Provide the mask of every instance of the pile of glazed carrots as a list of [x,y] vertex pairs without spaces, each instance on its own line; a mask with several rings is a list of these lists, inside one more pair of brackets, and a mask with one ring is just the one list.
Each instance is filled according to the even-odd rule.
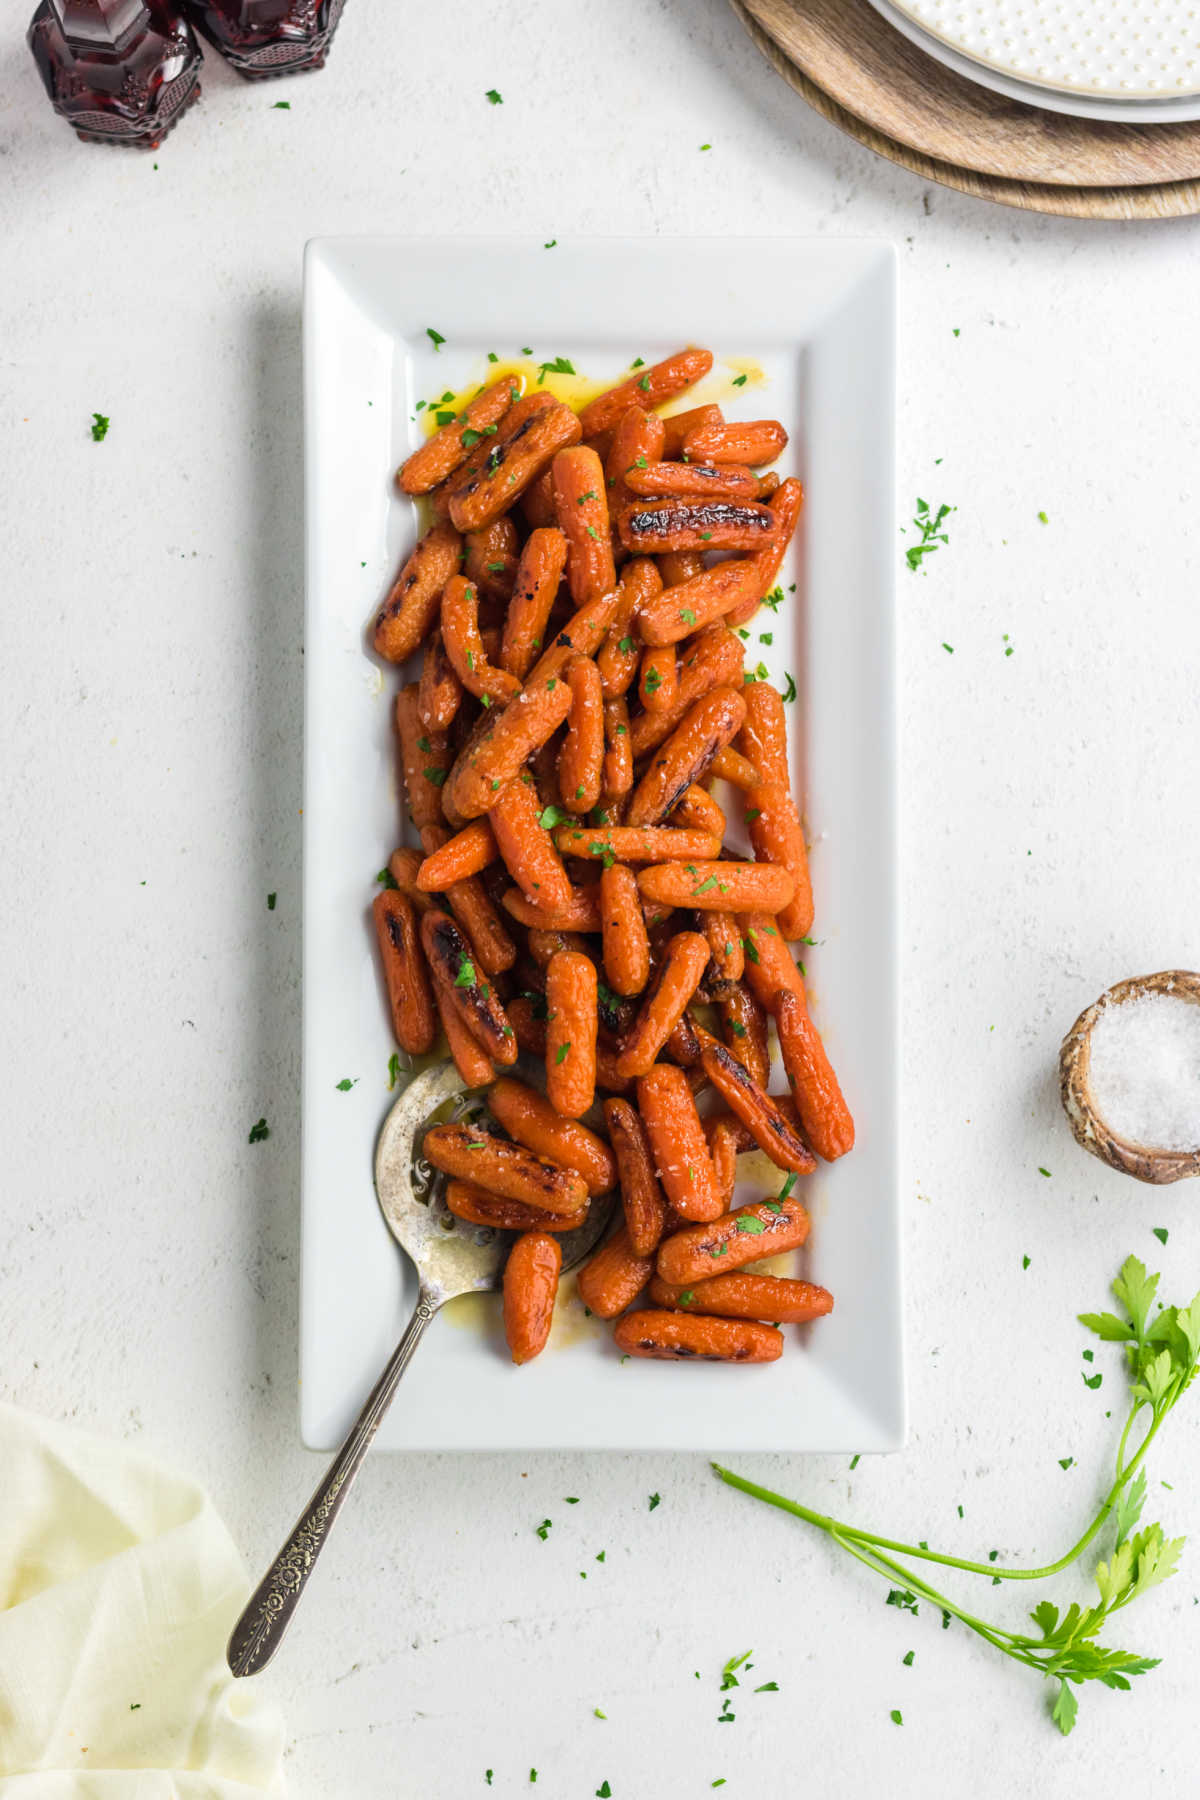
[[[447,1174],[450,1211],[471,1222],[518,1232],[504,1276],[504,1319],[514,1362],[536,1357],[549,1335],[561,1264],[558,1235],[582,1224],[592,1198],[620,1186],[624,1222],[580,1272],[578,1294],[629,1356],[763,1363],[782,1354],[781,1325],[827,1314],[833,1297],[814,1283],[740,1270],[806,1240],[809,1222],[795,1180],[852,1148],[855,1127],[806,1006],[804,981],[787,944],[809,934],[814,911],[803,829],[790,786],[783,701],[773,685],[745,674],[741,628],[771,591],[803,503],[800,482],[760,472],[788,442],[778,421],[731,423],[711,404],[662,418],[656,410],[710,371],[712,354],[691,348],[628,378],[577,411],[548,392],[507,377],[482,390],[401,466],[401,490],[427,499],[433,518],[374,619],[374,649],[396,665],[424,650],[419,679],[397,693],[395,719],[408,809],[424,850],[397,849],[373,909],[397,1042],[411,1054],[430,1052],[440,1026],[463,1079],[486,1094],[494,1130],[447,1123],[426,1132],[425,1156]],[[787,1175],[778,1197],[731,1211],[738,1155],[757,1146]],[[722,777],[741,799],[753,861],[725,849],[726,817],[709,790]],[[545,1095],[507,1075],[521,1049],[545,1059]],[[790,1093],[769,1094],[773,1018]],[[597,1104],[605,1135],[580,1122]]]

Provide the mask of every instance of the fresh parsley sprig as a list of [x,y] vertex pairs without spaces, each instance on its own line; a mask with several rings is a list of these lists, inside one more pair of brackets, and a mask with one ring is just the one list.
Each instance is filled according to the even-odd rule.
[[[1105,1341],[1123,1344],[1131,1383],[1130,1406],[1116,1451],[1114,1480],[1094,1518],[1070,1549],[1052,1563],[1032,1569],[1008,1569],[991,1560],[972,1561],[883,1536],[834,1519],[758,1485],[714,1463],[716,1471],[727,1484],[817,1526],[865,1566],[906,1586],[889,1594],[889,1603],[916,1612],[921,1599],[940,1609],[944,1625],[951,1615],[1007,1656],[1056,1683],[1050,1714],[1064,1736],[1073,1728],[1078,1708],[1074,1687],[1094,1679],[1113,1689],[1128,1691],[1132,1677],[1149,1672],[1159,1660],[1101,1644],[1098,1639],[1111,1616],[1174,1574],[1185,1539],[1168,1539],[1159,1523],[1138,1528],[1147,1490],[1144,1459],[1159,1428],[1196,1375],[1200,1360],[1200,1293],[1186,1307],[1166,1306],[1150,1317],[1160,1277],[1130,1255],[1112,1286],[1122,1313],[1082,1314],[1079,1321]],[[1116,1536],[1109,1556],[1094,1566],[1099,1603],[1085,1608],[1074,1602],[1063,1615],[1050,1600],[1041,1600],[1031,1613],[1038,1635],[1010,1631],[980,1619],[930,1585],[913,1568],[896,1560],[897,1554],[998,1580],[1027,1581],[1052,1577],[1074,1563],[1112,1520]]]
[[958,508],[942,503],[934,512],[923,498],[917,498],[915,505],[915,515],[912,520],[912,524],[920,534],[920,541],[905,551],[905,558],[909,569],[915,572],[920,568],[924,558],[949,542],[948,536],[943,528],[945,520]]

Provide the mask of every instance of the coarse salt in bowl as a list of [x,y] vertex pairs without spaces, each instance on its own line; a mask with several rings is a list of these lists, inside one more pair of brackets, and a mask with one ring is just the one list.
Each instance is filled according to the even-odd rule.
[[1200,1174],[1200,974],[1174,970],[1119,982],[1082,1013],[1063,1043],[1060,1059],[1062,1100],[1073,1130],[1082,1146],[1121,1171],[1158,1184]]

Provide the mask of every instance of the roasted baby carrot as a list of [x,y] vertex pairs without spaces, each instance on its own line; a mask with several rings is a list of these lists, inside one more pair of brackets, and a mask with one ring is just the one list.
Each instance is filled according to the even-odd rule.
[[809,1015],[802,982],[798,989],[781,990],[775,994],[774,1007],[784,1065],[805,1133],[816,1152],[826,1161],[834,1161],[854,1147],[855,1126],[820,1037]]
[[572,696],[565,737],[559,759],[559,786],[563,807],[577,815],[589,812],[598,804],[602,784],[605,743],[604,726],[604,699],[601,677],[594,659],[574,656],[566,666],[565,677]]
[[547,623],[566,564],[567,542],[562,533],[554,528],[532,530],[520,554],[512,595],[505,620],[499,661],[505,670],[523,681],[545,642]]
[[721,1044],[709,1043],[702,1052],[701,1063],[706,1074],[725,1102],[751,1133],[759,1146],[779,1168],[796,1173],[811,1173],[817,1164],[808,1146],[762,1087],[755,1081],[744,1064]]
[[719,1003],[726,1046],[746,1068],[755,1082],[764,1090],[769,1083],[771,1062],[768,1035],[768,1014],[742,980],[732,980],[722,991]]
[[503,1279],[503,1315],[506,1341],[514,1364],[521,1365],[531,1360],[541,1352],[549,1338],[562,1262],[561,1248],[556,1238],[544,1231],[530,1231],[518,1238],[507,1258]]
[[500,855],[526,901],[541,912],[552,913],[568,905],[572,896],[572,885],[550,835],[540,822],[542,810],[533,783],[526,777],[520,776],[505,784],[494,797],[488,812],[488,818]]
[[748,1205],[708,1222],[689,1226],[664,1239],[657,1252],[656,1273],[672,1285],[684,1285],[799,1246],[807,1239],[810,1225],[809,1214],[799,1201],[791,1197]]
[[631,798],[626,823],[640,826],[657,824],[673,809],[687,788],[704,774],[718,749],[728,744],[740,726],[746,708],[740,693],[730,686],[717,687],[690,707],[665,743],[658,749]]
[[758,467],[774,461],[786,447],[789,435],[776,419],[697,426],[684,438],[683,451],[688,461],[702,463],[744,465]]
[[631,1249],[635,1257],[652,1257],[662,1236],[666,1217],[666,1204],[655,1173],[649,1144],[643,1124],[634,1108],[623,1099],[615,1098],[604,1101],[604,1114],[620,1180],[625,1226]]
[[595,1090],[598,1017],[597,976],[595,966],[588,957],[565,951],[552,958],[546,969],[547,1038],[545,1059],[548,1100],[563,1118],[578,1118],[592,1105]]
[[673,936],[635,1021],[621,1046],[617,1062],[618,1072],[627,1077],[644,1076],[649,1072],[693,996],[708,964],[709,952],[706,940],[697,933],[682,932]]
[[419,888],[417,880],[418,873],[425,859],[421,852],[412,847],[405,846],[394,850],[389,858],[387,868],[391,881],[412,903],[417,913],[423,913],[432,904],[430,896]]
[[418,830],[442,821],[441,789],[446,779],[450,760],[448,744],[444,734],[427,730],[419,717],[417,684],[412,684],[400,690],[396,697],[394,716],[399,746],[401,767],[410,817]]
[[712,964],[710,980],[726,983],[741,982],[744,968],[744,953],[738,921],[734,915],[721,911],[711,911],[698,914],[698,925],[709,945]]
[[465,821],[487,812],[493,797],[505,783],[515,778],[531,755],[550,738],[566,716],[570,706],[570,690],[565,681],[555,676],[533,683],[532,678],[475,743],[461,750],[446,781],[446,797]]
[[452,487],[448,500],[449,517],[459,531],[479,530],[509,508],[560,449],[580,441],[580,422],[572,410],[542,390],[518,400],[506,414],[484,462]]
[[622,543],[633,553],[652,554],[690,549],[706,552],[722,550],[755,551],[772,541],[779,526],[769,507],[752,501],[707,496],[698,498],[639,499],[622,508],[617,524]]
[[653,561],[647,558],[636,558],[627,563],[622,571],[617,590],[618,599],[608,633],[596,656],[606,699],[613,699],[626,693],[637,673],[641,647],[634,621],[641,607],[662,591],[662,579]]
[[833,1295],[823,1287],[804,1280],[746,1272],[736,1272],[693,1282],[690,1286],[673,1286],[655,1275],[650,1284],[649,1297],[655,1306],[727,1317],[766,1320],[779,1324],[808,1322],[833,1311]]
[[[668,816],[667,829],[701,833],[722,840],[727,826],[723,810],[706,788],[697,783],[689,785]],[[666,856],[649,860],[672,860]]]
[[628,1307],[650,1280],[654,1266],[651,1255],[638,1256],[633,1250],[627,1229],[623,1224],[593,1256],[580,1272],[577,1285],[578,1296],[591,1313],[605,1319],[613,1318]]
[[[498,977],[516,961],[516,948],[483,884],[476,875],[454,882],[445,892],[446,900],[455,918],[469,939],[475,958],[488,976]],[[432,855],[446,844],[451,834],[445,825],[433,825],[421,828],[422,843],[428,855]]]
[[447,1184],[445,1197],[448,1210],[457,1217],[474,1224],[499,1230],[567,1232],[577,1229],[587,1221],[587,1208],[568,1214],[547,1213],[541,1209],[495,1195],[473,1183],[453,1178]]
[[733,629],[743,626],[754,613],[775,581],[784,556],[800,517],[803,504],[803,486],[797,479],[789,478],[781,483],[769,500],[769,507],[777,521],[777,531],[772,543],[747,559],[756,571],[753,586],[747,597],[729,612],[726,620]]
[[707,404],[672,414],[663,419],[664,441],[661,454],[664,459],[680,459],[686,436],[700,427],[723,423],[724,415],[719,405]]
[[504,1066],[515,1062],[518,1049],[514,1032],[491,983],[485,979],[482,969],[476,967],[471,946],[455,920],[448,913],[432,908],[420,920],[421,945],[438,986],[454,1003],[465,1026],[488,1057]]
[[586,406],[580,415],[582,435],[589,439],[616,427],[625,411],[631,406],[653,408],[661,405],[699,380],[711,370],[713,359],[711,352],[697,348],[689,348],[640,371],[597,397]]
[[659,647],[647,647],[642,652],[639,670],[639,694],[643,707],[650,712],[670,713],[674,708],[678,686],[677,654],[674,645]]
[[696,861],[664,863],[642,869],[637,879],[642,897],[668,906],[689,906],[703,910],[753,910],[775,914],[791,900],[796,886],[789,870],[769,863]]
[[519,541],[516,528],[511,518],[505,514],[480,530],[466,533],[464,543],[465,556],[463,573],[484,595],[508,601],[513,592],[518,561]]
[[655,561],[662,579],[663,587],[677,586],[693,579],[705,569],[703,556],[692,550],[674,552],[667,552],[658,556]]
[[502,897],[502,906],[518,923],[546,930],[584,932],[598,932],[602,929],[598,889],[594,886],[573,890],[570,901],[561,908],[551,911],[532,906],[516,888],[507,890]]
[[[519,1047],[536,1056],[544,1056],[546,1045],[545,999],[540,999],[537,1005],[527,995],[521,995],[508,1003],[506,1010],[517,1036]],[[611,1094],[624,1095],[631,1091],[633,1084],[616,1073],[616,1054],[601,1043],[596,1048],[596,1085]]]
[[761,484],[760,478],[749,468],[727,467],[670,461],[659,461],[629,470],[625,481],[633,494],[648,499],[679,497],[694,499],[714,496],[725,499],[754,500],[758,497]]
[[789,787],[791,778],[788,757],[786,716],[782,699],[778,691],[769,681],[756,680],[745,685],[746,716],[734,746],[757,770],[761,781]]
[[427,644],[419,677],[417,707],[419,718],[426,731],[447,732],[453,723],[462,701],[463,687],[448,656],[439,630],[433,633]]
[[417,873],[417,885],[426,893],[440,892],[479,873],[497,858],[498,853],[491,829],[486,819],[474,821],[452,836],[423,860]]
[[571,1213],[587,1206],[588,1199],[587,1185],[577,1171],[564,1169],[534,1155],[529,1149],[467,1125],[434,1125],[425,1133],[423,1154],[428,1161],[446,1173],[488,1188],[490,1192],[556,1213]]
[[480,633],[478,614],[478,590],[466,577],[455,575],[448,581],[443,592],[441,606],[441,632],[447,655],[463,687],[490,705],[503,706],[520,691],[520,684],[516,677],[489,664]]
[[447,580],[458,571],[463,544],[459,533],[451,524],[440,522],[433,525],[406,560],[374,620],[373,641],[376,652],[390,662],[403,663],[413,654],[437,624],[441,594]]
[[531,958],[542,970],[547,966],[552,956],[563,950],[571,950],[586,954],[590,952],[587,938],[580,933],[573,931],[550,930],[531,926],[527,930],[528,947]]
[[522,513],[528,525],[533,529],[541,529],[554,526],[555,514],[553,496],[553,482],[551,470],[548,465],[532,481],[523,494],[520,504]]
[[656,464],[662,453],[665,431],[662,420],[640,406],[631,406],[622,415],[612,435],[611,445],[605,459],[605,469],[610,517],[615,515],[631,496],[630,476]]
[[729,614],[759,592],[760,581],[755,559],[747,557],[722,562],[675,587],[666,588],[643,607],[639,615],[639,629],[644,642],[652,644],[674,643]]
[[613,857],[625,863],[656,863],[715,858],[720,851],[721,837],[704,830],[687,830],[664,826],[636,827],[632,826],[588,827],[581,825],[562,825],[555,831],[555,842],[562,854],[591,859],[607,859]]
[[727,780],[747,792],[758,784],[758,773],[753,764],[729,746],[724,746],[715,753],[711,767],[712,776]]
[[608,808],[624,800],[632,789],[634,772],[628,710],[624,696],[604,700],[603,711],[605,748],[602,769],[600,804]]
[[552,464],[556,521],[568,543],[567,576],[573,602],[578,608],[612,590],[616,583],[610,522],[603,464],[594,450],[579,444],[557,452]]
[[637,1108],[643,1120],[664,1194],[680,1214],[691,1220],[708,1221],[719,1217],[725,1205],[686,1073],[674,1065],[659,1063],[636,1080]]
[[744,978],[757,999],[772,1015],[776,1016],[775,998],[778,990],[786,988],[804,998],[803,980],[773,918],[760,912],[740,916],[745,962]]
[[767,1363],[778,1359],[783,1349],[783,1335],[771,1326],[727,1317],[705,1316],[662,1310],[641,1309],[618,1320],[613,1333],[618,1350],[629,1356],[667,1360],[700,1360],[741,1363]]
[[385,889],[375,897],[372,907],[396,1042],[409,1054],[425,1054],[431,1049],[435,1030],[435,1017],[432,992],[419,939],[416,915],[412,902],[399,889]]
[[682,648],[675,705],[669,713],[641,715],[631,723],[633,755],[638,759],[666,740],[690,707],[716,687],[734,685],[740,690],[743,684],[744,648],[740,638],[719,623],[701,632]]
[[403,491],[413,495],[427,493],[454,473],[466,460],[471,450],[485,438],[494,436],[499,422],[519,395],[523,378],[509,375],[477,394],[464,410],[439,430],[405,460],[396,478]]
[[718,1120],[714,1122],[706,1122],[705,1133],[724,1207],[728,1208],[732,1203],[737,1177],[736,1162],[738,1151],[736,1137],[727,1124]]
[[451,1056],[460,1074],[470,1088],[486,1087],[496,1078],[494,1065],[464,1023],[453,996],[453,990],[442,981],[436,971],[430,971],[433,975],[433,991],[435,1004]]
[[649,976],[649,943],[633,870],[621,863],[611,863],[602,873],[599,886],[604,968],[608,984],[620,995],[634,995],[643,991]]
[[794,886],[793,898],[777,913],[777,923],[782,936],[789,940],[804,938],[811,930],[814,917],[812,885],[804,834],[795,804],[787,787],[765,782],[745,790],[747,826],[753,851],[760,861],[781,866],[792,875]]
[[613,1153],[597,1135],[572,1119],[562,1118],[544,1096],[519,1081],[504,1077],[495,1083],[488,1096],[488,1108],[509,1136],[538,1155],[562,1167],[575,1169],[584,1179],[590,1196],[608,1192],[617,1184],[617,1168]]
[[622,589],[618,584],[610,591],[589,602],[572,615],[558,631],[530,673],[526,686],[531,687],[561,673],[574,655],[595,657],[622,603]]

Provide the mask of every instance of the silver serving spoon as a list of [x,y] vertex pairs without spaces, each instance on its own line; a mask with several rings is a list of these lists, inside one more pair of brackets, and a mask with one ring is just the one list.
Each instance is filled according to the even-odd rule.
[[[228,1665],[235,1677],[253,1675],[271,1660],[291,1620],[319,1554],[408,1365],[430,1321],[447,1301],[466,1293],[491,1291],[500,1286],[506,1255],[515,1234],[459,1221],[445,1206],[443,1181],[419,1157],[420,1139],[440,1107],[457,1098],[457,1111],[468,1111],[467,1085],[451,1062],[429,1068],[417,1076],[390,1110],[377,1143],[375,1170],[377,1197],[390,1230],[416,1266],[420,1284],[416,1308],[395,1350],[338,1453],[234,1627],[227,1648]],[[597,1201],[583,1226],[560,1236],[564,1273],[588,1254],[608,1224],[612,1202]]]

